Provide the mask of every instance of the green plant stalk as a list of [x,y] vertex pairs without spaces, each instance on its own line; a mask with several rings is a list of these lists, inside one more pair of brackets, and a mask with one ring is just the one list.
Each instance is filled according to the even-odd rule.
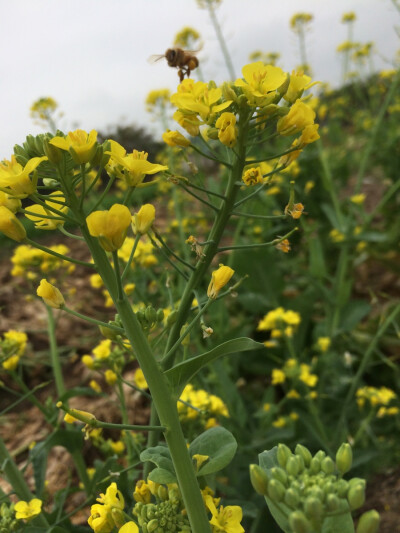
[[[207,270],[218,250],[218,246],[228,221],[231,215],[235,201],[236,196],[240,186],[236,184],[240,182],[246,158],[246,144],[248,129],[248,122],[249,116],[245,113],[241,113],[239,120],[239,131],[237,143],[239,150],[238,154],[231,171],[225,193],[219,209],[214,220],[214,223],[209,235],[206,240],[208,243],[204,248],[204,257],[197,263],[196,267],[186,285],[181,300],[177,313],[176,321],[171,329],[166,348],[166,352],[168,352],[180,336],[180,331],[186,320],[190,309],[194,291],[202,280]],[[167,369],[173,365],[173,359],[168,365],[163,368]]]
[[215,13],[214,7],[211,0],[206,0],[208,9],[212,23],[214,27],[225,61],[231,80],[235,80],[235,74],[233,65],[228,49]]
[[[156,361],[146,337],[125,294],[119,300],[115,274],[104,251],[96,240],[91,237],[87,229],[86,225],[82,224],[81,229],[90,250],[107,289],[112,297],[127,337],[135,353],[148,385],[162,426],[168,428],[163,432],[169,448],[182,495],[191,525],[193,533],[206,533],[211,531],[201,494],[190,457],[188,453],[177,410],[176,401],[172,394],[167,381]],[[70,202],[77,201],[73,197]]]
[[[0,437],[0,461],[1,469],[9,483],[11,484],[13,490],[20,500],[28,502],[35,497],[30,491],[22,474],[11,457],[2,439]],[[49,524],[43,515],[39,514],[35,519],[42,527],[49,528]]]
[[321,140],[319,140],[315,143],[318,149],[318,153],[322,168],[322,175],[321,173],[322,180],[325,190],[329,193],[335,212],[337,220],[341,230],[343,230],[344,225],[342,213],[340,207],[339,200],[336,194],[333,182],[332,175],[330,168],[328,164]]
[[337,426],[336,433],[339,437],[337,442],[343,442],[343,438],[342,438],[345,419],[349,404],[353,398],[362,376],[379,341],[389,327],[394,321],[400,312],[400,305],[399,303],[381,325],[364,354],[359,367],[354,377],[350,388],[344,401],[342,411]]
[[356,185],[354,190],[355,194],[359,193],[361,189],[362,181],[368,165],[372,150],[375,144],[375,140],[384,120],[385,113],[391,101],[396,94],[396,90],[400,82],[400,69],[399,69],[393,80],[391,85],[378,114],[368,142],[363,153],[358,172]]
[[337,296],[336,298],[334,311],[330,328],[330,337],[334,337],[340,320],[340,312],[344,304],[344,286],[348,269],[349,257],[349,249],[347,244],[344,244],[340,251],[336,275],[336,281],[335,283]]
[[112,324],[106,323],[98,320],[91,317],[89,317],[71,309],[64,305],[61,309],[71,315],[81,319],[92,324],[100,327],[104,327],[110,329],[118,334],[122,335],[124,333],[123,329],[119,327]]
[[57,345],[55,327],[55,323],[53,311],[51,307],[45,304],[48,318],[47,322],[48,326],[48,332],[50,348],[50,356],[52,368],[56,386],[57,394],[59,398],[65,394],[66,390],[63,378],[62,369]]

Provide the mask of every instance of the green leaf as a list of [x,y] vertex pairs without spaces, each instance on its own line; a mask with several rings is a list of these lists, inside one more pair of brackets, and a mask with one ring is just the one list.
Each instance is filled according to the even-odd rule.
[[149,476],[148,476],[151,481],[161,484],[176,483],[177,480],[175,475],[168,470],[161,468],[155,468],[150,472]]
[[370,304],[362,300],[353,300],[343,308],[341,317],[340,326],[341,331],[349,331],[353,330],[364,317],[370,312],[371,308]]
[[322,533],[354,533],[354,524],[353,519],[350,512],[347,513],[326,518],[323,523],[322,529]]
[[160,469],[169,472],[174,478],[176,481],[176,476],[172,460],[168,448],[165,446],[158,446],[154,447],[151,447],[145,450],[140,454],[140,458],[142,462],[149,461],[154,463]]
[[243,338],[234,339],[226,342],[209,351],[178,364],[164,373],[167,377],[179,396],[187,383],[194,377],[199,370],[209,363],[224,355],[263,348],[264,350],[264,345],[253,340],[252,339],[243,337]]
[[201,466],[197,475],[200,476],[207,475],[219,471],[228,465],[235,455],[237,447],[237,442],[231,433],[223,427],[218,426],[209,429],[200,435],[190,444],[189,453],[192,457],[196,454],[209,456],[209,460]]

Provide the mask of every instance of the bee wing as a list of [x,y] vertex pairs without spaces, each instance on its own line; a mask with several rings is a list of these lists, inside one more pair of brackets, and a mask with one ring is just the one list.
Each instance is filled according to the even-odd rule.
[[146,60],[150,63],[154,63],[165,57],[165,54],[159,55],[161,54],[153,54]]

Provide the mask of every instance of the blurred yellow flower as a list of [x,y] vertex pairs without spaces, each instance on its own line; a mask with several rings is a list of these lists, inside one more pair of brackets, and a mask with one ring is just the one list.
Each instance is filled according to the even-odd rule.
[[0,209],[0,232],[4,233],[8,237],[17,242],[23,241],[26,237],[26,231],[24,227],[11,210],[1,204]]

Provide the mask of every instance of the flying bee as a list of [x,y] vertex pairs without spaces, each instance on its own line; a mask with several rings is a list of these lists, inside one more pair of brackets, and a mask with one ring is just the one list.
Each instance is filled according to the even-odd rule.
[[149,57],[150,61],[157,61],[160,59],[165,58],[167,62],[170,67],[179,68],[178,73],[181,83],[185,76],[190,77],[190,72],[199,66],[199,61],[195,54],[200,50],[192,51],[184,50],[180,48],[171,48],[167,49],[164,55],[157,55]]

